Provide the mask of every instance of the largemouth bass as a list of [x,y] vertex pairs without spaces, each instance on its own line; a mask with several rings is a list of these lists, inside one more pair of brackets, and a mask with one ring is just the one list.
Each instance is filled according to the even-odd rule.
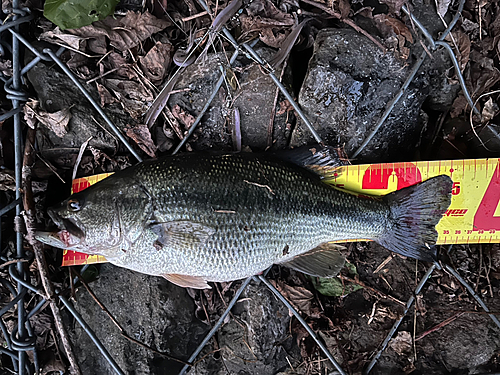
[[281,264],[314,276],[335,277],[344,264],[344,258],[335,246],[330,246],[327,242],[338,240],[371,239],[394,252],[426,261],[433,260],[437,235],[435,227],[450,204],[452,180],[443,175],[387,195],[380,200],[362,199],[329,186],[322,181],[332,166],[340,165],[326,149],[309,148],[287,153],[285,157],[248,153],[214,155],[190,153],[144,162],[114,174],[48,210],[49,215],[61,230],[57,232],[37,232],[39,241],[61,248],[103,256],[113,264],[150,275],[160,275],[182,287],[209,288],[207,281],[219,282],[240,279],[254,275],[275,264]]

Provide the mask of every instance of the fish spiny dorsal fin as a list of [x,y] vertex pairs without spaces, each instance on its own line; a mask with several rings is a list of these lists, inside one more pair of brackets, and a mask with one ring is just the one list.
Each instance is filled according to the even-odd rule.
[[201,277],[192,276],[176,274],[162,274],[164,278],[172,283],[181,287],[187,287],[195,289],[211,289],[210,285],[208,285],[205,279]]
[[342,166],[349,164],[348,160],[343,154],[340,148],[336,148],[329,146],[323,146],[319,144],[308,146],[304,146],[290,150],[279,151],[273,154],[278,159],[289,162],[309,170],[316,174],[322,178],[329,178],[334,177],[334,174],[340,170]]
[[283,265],[306,274],[319,277],[336,277],[343,267],[345,262],[345,257],[342,255],[341,250],[345,250],[345,247],[339,245],[328,243],[324,243],[304,254],[296,256],[290,261],[283,263]]

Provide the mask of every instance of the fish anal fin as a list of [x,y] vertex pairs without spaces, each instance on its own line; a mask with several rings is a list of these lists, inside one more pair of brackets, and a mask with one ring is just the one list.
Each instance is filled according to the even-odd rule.
[[345,258],[340,251],[346,249],[342,246],[330,243],[323,243],[306,253],[297,256],[282,265],[312,276],[323,277],[336,277],[343,267],[345,262]]
[[179,221],[162,222],[158,222],[150,224],[149,227],[154,233],[158,235],[157,243],[166,246],[174,246],[176,245],[183,248],[197,246],[197,247],[202,246],[215,231],[216,230],[206,225],[186,220],[177,220]]
[[210,285],[208,285],[207,281],[203,277],[175,274],[162,274],[164,278],[172,283],[181,287],[187,287],[195,289],[211,289]]

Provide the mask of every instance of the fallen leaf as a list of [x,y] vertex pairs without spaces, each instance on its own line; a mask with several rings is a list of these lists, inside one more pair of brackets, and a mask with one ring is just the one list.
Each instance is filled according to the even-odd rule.
[[118,100],[114,97],[111,94],[104,86],[98,83],[97,82],[97,87],[100,98],[101,106],[103,106],[103,107],[107,104],[111,104],[117,102]]
[[15,177],[14,172],[6,169],[0,171],[0,190],[5,191],[9,190],[11,191],[15,191],[16,189]]
[[285,295],[292,305],[299,310],[305,314],[309,315],[311,310],[311,303],[314,296],[312,292],[302,287],[297,286],[293,287],[283,283],[283,288]]
[[140,65],[146,77],[154,83],[161,83],[167,75],[172,60],[173,46],[171,43],[165,43],[157,42],[145,56],[139,58]]
[[11,77],[13,73],[12,72],[12,61],[10,60],[4,60],[0,59],[0,71],[4,76]]
[[137,73],[132,69],[131,64],[127,62],[127,59],[120,54],[115,52],[111,52],[107,57],[106,62],[107,68],[111,70],[112,69],[116,69],[113,74],[130,80],[136,78],[137,78]]
[[240,38],[246,37],[252,34],[258,34],[262,42],[274,48],[279,48],[286,37],[290,32],[290,26],[295,25],[295,20],[291,14],[284,13],[274,6],[272,2],[268,0],[255,0],[246,7],[246,14],[242,14],[239,18],[241,23],[242,34]]
[[464,94],[459,94],[455,100],[453,102],[450,110],[450,114],[451,118],[455,118],[459,116],[462,112],[464,112],[466,107],[468,106],[468,102],[466,98],[462,95]]
[[104,20],[95,22],[91,25],[85,26],[78,29],[71,29],[67,31],[72,34],[91,39],[102,39],[106,37],[109,39],[110,45],[119,50],[124,51],[134,47],[152,35],[170,26],[170,22],[164,19],[159,19],[147,12],[141,14],[135,12],[129,11],[124,17],[108,17]]
[[449,43],[451,47],[455,49],[455,44],[458,48],[456,55],[461,72],[463,72],[466,66],[469,61],[471,49],[471,43],[468,35],[461,31],[457,30],[452,32],[453,39],[455,42],[454,44],[449,33],[445,40]]
[[154,99],[152,93],[142,85],[139,83],[134,81],[113,79],[105,79],[104,84],[108,89],[112,90],[115,95],[124,109],[126,111],[135,119],[141,118],[148,109]]
[[435,0],[436,2],[437,13],[438,13],[443,19],[446,14],[448,10],[451,0]]
[[135,143],[147,154],[152,158],[156,158],[156,151],[157,149],[153,142],[152,137],[151,139],[151,134],[147,126],[143,124],[138,124],[134,126],[127,124],[127,127],[125,129],[127,136],[134,140]]
[[484,105],[482,112],[482,120],[484,123],[488,122],[494,118],[499,109],[498,104],[494,103],[491,97],[490,97]]
[[51,113],[38,109],[38,101],[32,101],[27,103],[24,107],[25,118],[29,124],[32,120],[33,122],[33,117],[50,130],[55,133],[58,137],[62,138],[68,131],[67,126],[72,116],[69,108],[67,108]]
[[406,26],[406,25],[397,19],[386,15],[387,14],[376,14],[373,18],[377,27],[381,33],[385,38],[395,35],[396,36],[400,35],[402,36],[411,43],[413,43],[413,37],[410,31]]
[[56,27],[54,30],[50,30],[43,33],[39,36],[39,39],[50,43],[61,44],[67,46],[79,51],[85,51],[87,38],[62,32],[60,28]]
[[195,119],[192,115],[183,110],[180,106],[176,104],[172,109],[171,111],[173,116],[178,120],[184,125],[186,129],[189,129],[192,125],[194,123]]
[[291,111],[294,109],[293,107],[288,100],[285,99],[279,103],[280,107],[276,114],[277,115],[282,115],[287,112]]
[[412,338],[410,333],[406,331],[400,331],[402,332],[398,332],[397,336],[395,338],[391,339],[388,345],[391,348],[398,354],[401,355],[405,355],[411,352],[412,344]]
[[484,93],[489,91],[496,83],[500,81],[500,72],[495,66],[493,59],[483,56],[478,59],[472,59],[472,52],[471,54],[471,59],[472,61],[470,69],[470,81],[473,85],[473,89],[471,93],[470,93],[473,98],[477,98]]
[[339,0],[338,6],[341,14],[342,19],[347,19],[349,16],[351,9],[351,8],[350,4],[348,0]]

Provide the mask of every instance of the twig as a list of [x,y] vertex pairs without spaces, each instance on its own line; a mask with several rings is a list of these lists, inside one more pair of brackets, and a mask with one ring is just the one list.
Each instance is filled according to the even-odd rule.
[[35,155],[53,172],[59,179],[60,180],[65,184],[66,183],[62,177],[58,174],[56,170],[50,163],[46,161],[38,154]]
[[35,239],[34,235],[35,229],[35,208],[32,189],[31,178],[31,170],[34,163],[34,157],[35,151],[33,147],[36,133],[34,129],[29,128],[27,133],[22,172],[22,178],[24,193],[24,217],[27,233],[26,238],[32,247],[35,255],[42,284],[49,300],[56,328],[58,332],[68,360],[70,364],[70,374],[82,375],[77,360],[74,354],[68,334],[64,326],[60,311],[54,298],[55,294],[54,288],[49,278],[49,272],[45,257],[43,250],[43,245]]
[[87,81],[86,80],[86,84],[89,84],[110,74],[122,68],[125,65],[121,65],[121,66],[115,68],[108,71],[93,78]]
[[90,136],[81,146],[73,169],[72,179],[73,181],[76,177],[78,169],[79,166],[85,150],[86,149],[88,144],[93,137],[94,136]]
[[386,52],[386,48],[378,41],[366,31],[358,26],[350,19],[342,18],[341,14],[336,12],[329,8],[323,5],[310,0],[300,0],[303,2],[311,5],[320,9],[334,17],[340,20],[351,27],[358,32],[364,35],[380,48],[381,48],[384,53]]
[[422,333],[416,337],[415,341],[417,341],[423,338],[429,334],[436,331],[445,326],[449,324],[465,313],[463,312],[458,312],[454,314],[454,315],[440,323],[426,331]]
[[11,264],[22,262],[30,262],[26,259],[15,259],[6,262],[0,265],[0,269],[1,269],[10,265]]
[[377,294],[383,298],[388,299],[403,306],[407,305],[403,302],[389,295],[371,287],[366,285],[366,284],[361,281],[357,281],[348,277],[341,275],[336,276],[342,280],[343,280],[356,284]]
[[193,15],[183,18],[182,19],[183,22],[191,21],[192,20],[209,14],[208,13],[207,11],[203,11],[197,14]]
[[142,347],[166,358],[171,360],[176,361],[185,365],[191,365],[184,361],[177,358],[171,356],[165,353],[160,352],[152,348],[144,343],[129,336],[127,333],[106,307],[97,297],[90,288],[84,279],[74,268],[73,271],[87,291],[99,306],[108,316],[112,322],[116,325],[119,330],[121,335],[128,340]]
[[386,265],[394,258],[392,257],[394,256],[390,255],[373,271],[373,273],[377,273],[381,271],[385,266]]
[[[273,104],[273,106],[271,110],[270,120],[268,126],[267,141],[267,145],[266,149],[272,148],[273,138],[274,122],[276,114],[276,107],[280,91],[278,87],[277,86]],[[285,60],[283,65],[279,79],[282,81],[283,75],[287,65],[287,60]]]

